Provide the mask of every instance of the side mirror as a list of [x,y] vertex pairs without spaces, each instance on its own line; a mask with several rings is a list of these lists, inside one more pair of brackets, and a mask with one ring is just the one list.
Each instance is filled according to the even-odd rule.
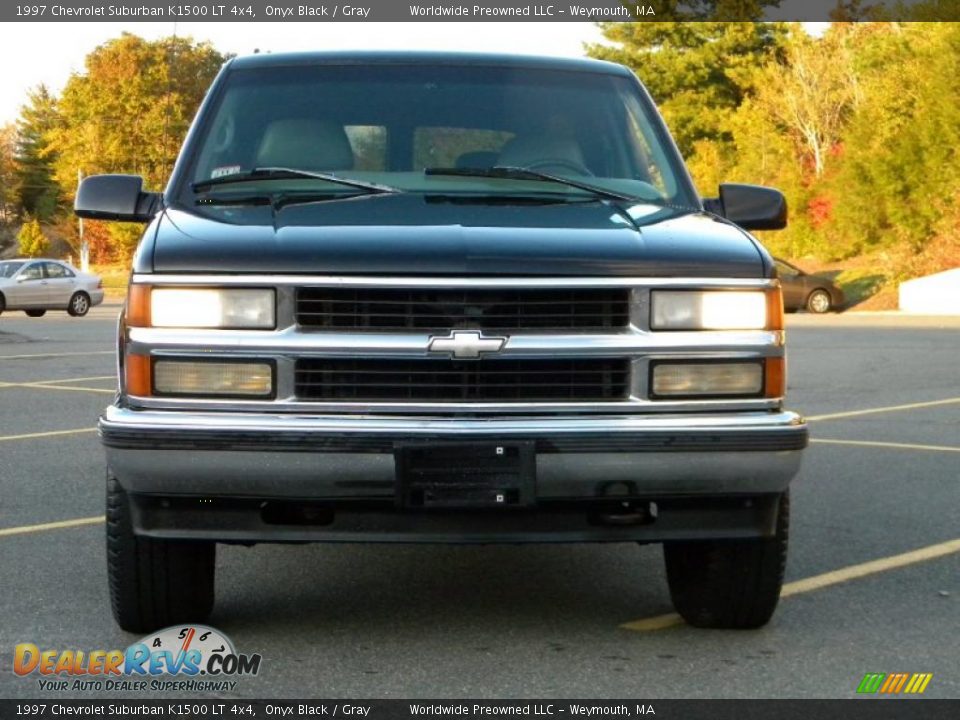
[[782,193],[775,189],[753,185],[729,183],[720,185],[718,199],[705,199],[704,204],[707,210],[722,216],[746,230],[777,230],[785,228],[787,224],[787,203]]
[[159,193],[145,193],[142,189],[143,181],[141,177],[130,175],[95,175],[83,179],[77,191],[74,207],[74,212],[78,217],[105,220],[114,220],[134,222],[149,222],[159,209],[161,197]]

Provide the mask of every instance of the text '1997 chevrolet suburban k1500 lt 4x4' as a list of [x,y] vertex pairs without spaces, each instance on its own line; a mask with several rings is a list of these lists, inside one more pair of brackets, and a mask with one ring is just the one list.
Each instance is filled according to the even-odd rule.
[[214,603],[215,543],[302,542],[662,542],[673,603],[687,623],[740,629],[766,624],[779,598],[787,547],[788,489],[808,440],[803,418],[783,408],[785,378],[782,298],[773,260],[746,230],[783,228],[787,211],[781,193],[754,186],[722,185],[719,198],[701,201],[649,96],[627,68],[598,61],[417,53],[313,53],[246,57],[227,62],[203,103],[164,194],[143,192],[140,178],[122,175],[90,176],[79,187],[74,208],[82,217],[146,222],[118,332],[119,393],[99,422],[107,457],[108,567],[113,613],[121,627],[135,632],[206,618]]

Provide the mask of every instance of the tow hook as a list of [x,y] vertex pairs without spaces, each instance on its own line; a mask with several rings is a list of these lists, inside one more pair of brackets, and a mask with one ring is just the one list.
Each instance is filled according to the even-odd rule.
[[646,501],[624,500],[606,506],[601,510],[594,511],[590,515],[590,520],[592,524],[624,527],[651,524],[657,520],[657,503]]

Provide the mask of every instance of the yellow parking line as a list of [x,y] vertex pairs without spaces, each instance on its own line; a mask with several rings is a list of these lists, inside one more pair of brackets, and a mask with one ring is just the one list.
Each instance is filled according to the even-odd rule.
[[58,379],[58,378],[40,381],[29,381],[25,384],[36,385],[43,385],[55,383],[67,383],[88,381],[109,380],[116,379],[116,375],[111,375],[107,376],[96,376],[73,378]]
[[6,382],[0,383],[0,387],[11,388],[41,389],[46,390],[59,390],[113,394],[117,391],[113,389],[97,388],[93,388],[78,386],[68,386],[52,384],[53,380],[40,383],[14,383]]
[[807,421],[820,421],[837,419],[897,411],[923,408],[960,403],[960,397],[956,397],[946,399],[875,408],[860,410],[827,414],[807,417]]
[[64,430],[31,433],[14,435],[0,436],[0,442],[31,439],[67,435],[87,433],[96,431],[95,427],[83,428]]
[[33,388],[82,392],[108,394],[112,395],[116,393],[116,389],[93,388],[78,386],[68,386],[48,384],[29,384],[24,387]]
[[[960,538],[952,540],[896,555],[843,568],[789,583],[784,585],[781,592],[782,598],[809,592],[853,580],[960,552]],[[677,613],[670,613],[629,622],[621,625],[620,628],[636,631],[654,631],[684,624],[682,619]]]
[[950,452],[960,453],[960,447],[930,445],[892,442],[868,441],[833,439],[819,438],[810,439],[810,443],[816,443],[842,445],[871,447],[927,451]]
[[623,629],[642,632],[659,630],[684,624],[683,619],[677,613],[669,613],[642,619],[625,623],[620,626]]
[[808,592],[844,582],[895,569],[960,552],[960,538],[952,540],[896,555],[844,568],[783,585],[782,597]]
[[0,529],[0,537],[6,537],[52,530],[99,524],[105,522],[105,516],[97,516],[32,525]]
[[0,360],[24,359],[43,358],[57,358],[69,356],[111,355],[115,354],[115,351],[111,350],[109,351],[95,351],[73,352],[56,353],[34,354],[8,355],[0,355]]

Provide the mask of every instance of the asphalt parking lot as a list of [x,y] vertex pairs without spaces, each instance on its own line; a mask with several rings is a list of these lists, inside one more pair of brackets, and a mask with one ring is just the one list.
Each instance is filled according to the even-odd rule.
[[[795,315],[788,320],[790,406],[810,417],[813,440],[793,489],[792,535],[786,594],[770,626],[751,632],[703,631],[683,626],[672,614],[659,547],[637,545],[484,547],[302,546],[221,547],[218,559],[218,602],[210,623],[230,636],[240,651],[262,653],[262,672],[221,697],[433,697],[437,698],[620,697],[851,697],[866,672],[933,672],[925,697],[960,698],[957,634],[960,617],[960,319]],[[0,698],[57,697],[11,671],[14,645],[29,641],[46,648],[95,650],[125,647],[138,638],[117,630],[109,613],[103,546],[103,460],[94,428],[97,414],[111,399],[114,369],[112,344],[117,306],[108,304],[79,320],[54,312],[39,320],[7,312],[0,323]]]

